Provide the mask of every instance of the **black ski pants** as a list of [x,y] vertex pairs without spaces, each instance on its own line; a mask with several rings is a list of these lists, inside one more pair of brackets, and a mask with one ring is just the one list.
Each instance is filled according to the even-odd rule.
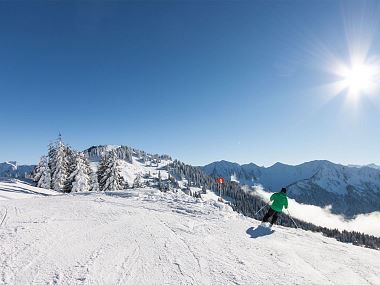
[[273,225],[276,221],[278,217],[278,215],[279,213],[275,211],[271,208],[269,208],[268,212],[266,214],[263,219],[263,222],[268,222],[269,218],[272,217],[271,222],[269,222]]

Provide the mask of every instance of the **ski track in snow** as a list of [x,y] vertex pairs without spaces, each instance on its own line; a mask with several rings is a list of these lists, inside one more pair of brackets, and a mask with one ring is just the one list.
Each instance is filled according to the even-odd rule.
[[227,206],[214,202],[202,202],[184,194],[164,193],[151,189],[143,189],[116,193],[97,193],[53,196],[0,201],[0,284],[163,284],[380,284],[380,252],[342,243],[315,233],[275,226],[273,234],[251,238],[250,232],[254,231],[260,222],[238,215]]
[[7,212],[8,214],[7,209],[8,208],[4,208],[4,213],[1,220],[0,224],[0,228],[2,226],[7,216]]

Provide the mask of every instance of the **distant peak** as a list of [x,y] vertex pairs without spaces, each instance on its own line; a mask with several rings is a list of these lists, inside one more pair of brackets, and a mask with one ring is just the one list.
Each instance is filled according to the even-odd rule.
[[233,164],[237,164],[237,163],[225,160],[221,160],[220,163]]
[[276,167],[289,166],[285,164],[280,162],[277,162],[270,167]]
[[13,166],[17,167],[17,162],[15,161],[6,161],[5,163],[10,165]]

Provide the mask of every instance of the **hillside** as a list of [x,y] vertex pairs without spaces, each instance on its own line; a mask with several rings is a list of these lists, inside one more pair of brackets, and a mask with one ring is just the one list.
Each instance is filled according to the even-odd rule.
[[147,188],[119,192],[70,194],[27,199],[0,201],[0,218],[4,217],[0,227],[0,264],[0,284],[196,284],[379,284],[380,252],[339,242],[316,233],[275,226],[274,232],[258,230],[258,221],[239,215],[228,207],[212,200],[204,201],[180,193],[163,193],[155,189]]
[[301,203],[309,204],[324,207],[331,205],[331,211],[336,214],[343,214],[348,217],[363,213],[368,213],[380,210],[380,170],[373,167],[363,167],[345,166],[332,163],[328,161],[313,161],[294,166],[278,163],[270,167],[260,167],[252,163],[250,164],[241,165],[224,161],[212,163],[201,168],[206,173],[213,176],[222,176],[229,180],[237,181],[245,185],[255,185],[260,184],[268,191],[272,192],[277,191],[283,187],[288,187],[290,197]]
[[86,156],[90,160],[93,171],[98,169],[99,162],[106,153],[111,150],[115,150],[120,160],[119,161],[122,175],[129,186],[132,186],[137,178],[138,178],[140,184],[148,185],[151,183],[158,183],[159,174],[162,180],[167,179],[169,175],[167,167],[172,161],[171,157],[167,155],[149,154],[142,151],[124,146],[108,145],[102,146],[94,146],[83,151]]

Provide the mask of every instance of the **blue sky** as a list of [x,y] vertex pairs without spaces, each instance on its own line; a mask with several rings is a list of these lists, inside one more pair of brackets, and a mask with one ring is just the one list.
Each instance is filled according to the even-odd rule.
[[368,52],[372,57],[380,54],[379,32],[376,14],[380,11],[377,2],[291,1],[153,1],[149,2],[109,1],[102,2],[68,1],[1,1],[0,6],[0,96],[1,100],[0,125],[0,161],[15,160],[24,163],[35,163],[47,149],[47,144],[61,132],[66,142],[80,150],[98,144],[125,144],[152,152],[167,153],[188,163],[199,165],[222,159],[243,163],[254,162],[260,165],[270,165],[278,161],[295,164],[316,159],[327,159],[335,162],[361,164],[380,163],[380,105],[379,92],[370,96],[362,96],[354,103],[348,101],[344,91],[332,97],[323,86],[337,79],[329,71],[331,61],[327,54],[331,54],[345,62],[349,61],[349,46],[353,36],[358,42],[371,40]]

